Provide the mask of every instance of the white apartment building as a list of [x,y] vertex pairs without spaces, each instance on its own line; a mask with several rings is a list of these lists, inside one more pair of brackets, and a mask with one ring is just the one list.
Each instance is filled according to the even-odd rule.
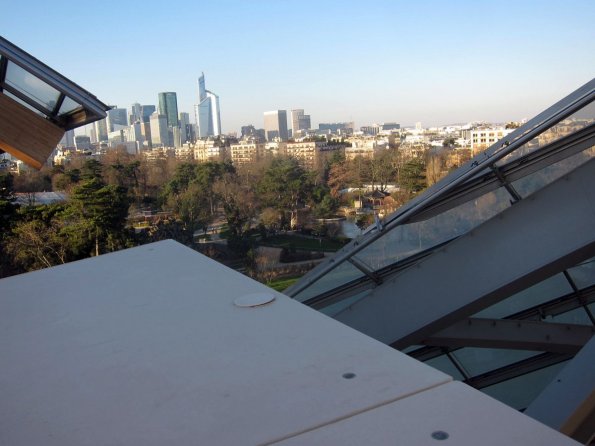
[[348,138],[347,142],[351,143],[351,147],[345,147],[345,157],[348,161],[360,156],[363,158],[373,159],[376,153],[381,150],[388,148],[388,139],[380,139],[373,137],[358,136],[356,137]]
[[337,150],[341,150],[345,147],[341,145],[330,145],[325,142],[304,142],[287,143],[286,148],[286,154],[291,157],[296,158],[303,165],[305,169],[312,170],[316,168],[321,160],[322,153]]
[[237,166],[243,165],[256,162],[264,156],[265,150],[265,144],[253,142],[242,142],[240,143],[230,145],[230,152],[232,163]]
[[219,161],[223,159],[225,155],[225,147],[221,147],[217,145],[215,141],[210,139],[196,141],[193,147],[194,159],[201,162],[212,161]]
[[476,129],[470,130],[469,134],[469,138],[471,142],[471,148],[473,152],[481,151],[489,147],[493,144],[513,131],[515,129],[506,129],[502,127],[496,128],[490,128]]

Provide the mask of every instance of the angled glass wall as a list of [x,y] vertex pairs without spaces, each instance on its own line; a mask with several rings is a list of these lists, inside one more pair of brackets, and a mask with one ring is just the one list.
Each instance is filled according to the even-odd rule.
[[[385,298],[392,295],[398,307],[399,275],[419,265],[439,251],[448,252],[450,244],[489,221],[495,221],[501,214],[589,162],[594,167],[595,149],[595,81],[594,79],[508,135],[386,218],[376,223],[334,256],[311,271],[286,291],[288,295],[337,319],[345,312],[357,312],[359,303],[375,298],[375,290],[383,289]],[[494,303],[488,303],[473,313],[462,316],[455,324],[444,327],[455,331],[465,324],[492,325],[499,330],[477,329],[486,339],[451,339],[438,332],[401,349],[413,357],[425,362],[523,411],[595,332],[595,246],[581,247],[582,260],[570,267],[540,271],[538,280],[521,290],[512,291]],[[438,296],[418,295],[415,303],[422,308]],[[522,328],[516,338],[512,326]],[[452,257],[452,267],[456,269],[457,259]],[[534,342],[541,335],[546,341]]]

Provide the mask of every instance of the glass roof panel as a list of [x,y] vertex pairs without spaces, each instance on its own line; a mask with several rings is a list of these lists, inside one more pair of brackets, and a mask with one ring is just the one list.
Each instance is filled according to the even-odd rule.
[[587,162],[595,157],[595,146],[592,147],[544,168],[527,176],[513,182],[512,185],[523,199],[532,193],[551,183],[570,172],[581,165]]
[[582,129],[595,122],[595,102],[591,102],[565,119],[560,122],[526,143],[513,152],[503,158],[496,163],[499,167],[511,161],[535,151],[563,137]]
[[472,376],[476,376],[520,361],[539,354],[540,352],[521,350],[482,348],[468,347],[457,350],[451,353],[462,365],[467,372]]
[[592,325],[591,321],[584,307],[581,306],[570,311],[563,313],[555,315],[549,315],[543,319],[544,322],[559,323],[571,324],[588,325]]
[[595,285],[595,258],[592,258],[572,268],[568,269],[569,274],[576,286],[580,289]]
[[50,111],[55,107],[60,94],[57,90],[14,63],[9,61],[7,64],[7,71],[5,80],[6,84],[14,88],[35,101]]
[[58,113],[58,115],[62,115],[73,111],[79,108],[83,106],[70,98],[66,96],[62,104]]
[[349,297],[322,308],[319,311],[331,317],[335,317],[344,310],[352,305],[357,302],[365,298],[370,294],[370,290],[365,290],[361,292]]
[[519,312],[528,309],[573,292],[572,288],[562,273],[553,276],[505,299],[475,314],[473,317],[488,318],[503,318]]
[[454,365],[447,355],[442,355],[431,359],[424,362],[425,363],[453,377],[454,379],[462,381],[465,378],[460,372]]
[[504,210],[510,206],[510,196],[504,189],[500,188],[426,220],[399,226],[369,245],[358,254],[358,258],[362,259],[366,264],[376,270],[405,259],[417,253],[424,251],[465,233]]
[[348,262],[344,262],[305,289],[294,297],[295,299],[302,302],[310,298],[318,295],[356,279],[363,277],[364,273]]
[[5,90],[3,93],[4,94],[25,107],[32,111],[41,116],[46,117],[46,115],[32,106],[21,99],[10,92]]
[[485,393],[502,402],[518,410],[525,410],[545,388],[561,371],[567,363],[566,361],[527,374],[481,389]]

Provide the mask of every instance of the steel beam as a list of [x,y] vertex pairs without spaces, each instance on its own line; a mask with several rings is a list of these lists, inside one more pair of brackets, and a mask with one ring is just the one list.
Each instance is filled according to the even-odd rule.
[[423,341],[425,345],[453,348],[469,347],[492,348],[503,348],[576,354],[591,338],[595,332],[595,327],[582,325],[554,323],[537,321],[502,319],[469,318],[461,321],[435,334]]
[[400,349],[420,342],[437,332],[546,278],[595,255],[595,163],[594,159],[494,217],[413,266],[389,278],[372,290],[369,297],[356,303],[335,318],[340,321],[381,341]]

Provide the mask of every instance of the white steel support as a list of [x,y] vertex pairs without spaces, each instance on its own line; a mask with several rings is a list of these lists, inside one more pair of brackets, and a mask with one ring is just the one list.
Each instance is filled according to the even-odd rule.
[[525,414],[585,444],[590,444],[595,435],[595,338],[593,338],[560,373],[552,382],[533,402],[526,410]]
[[485,348],[503,348],[576,354],[591,338],[595,331],[595,327],[591,326],[526,320],[469,318],[458,322],[424,340],[423,344],[427,345],[454,348],[467,346]]
[[399,272],[371,291],[370,295],[337,315],[336,319],[383,342],[399,348],[418,343],[437,332],[499,301],[595,254],[595,160],[592,160],[494,217],[406,270]]

